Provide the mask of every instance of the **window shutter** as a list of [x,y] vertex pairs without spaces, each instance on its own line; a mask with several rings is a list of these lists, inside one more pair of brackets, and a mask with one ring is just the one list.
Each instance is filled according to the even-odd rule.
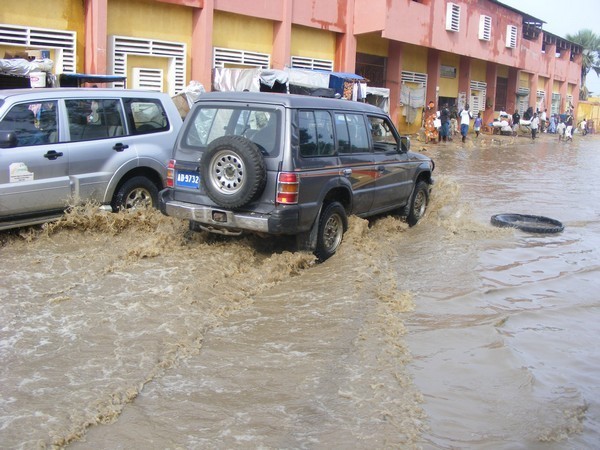
[[228,64],[241,65],[266,69],[270,69],[270,55],[262,53],[248,51],[235,49],[214,47],[213,52],[213,68],[224,68]]
[[159,92],[163,92],[163,70],[159,69],[139,68],[133,68],[133,81],[134,89],[141,89]]
[[28,27],[16,25],[0,24],[0,45],[11,47],[11,46],[24,47],[28,49],[55,49],[55,65],[54,69],[55,73],[75,73],[76,69],[76,33],[74,32],[40,28]]
[[460,24],[460,6],[454,3],[447,3],[446,24],[446,31],[458,32]]
[[487,83],[485,82],[471,80],[470,85],[471,94],[470,97],[470,109],[474,117],[481,111],[485,110],[485,102],[487,91]]
[[491,16],[481,15],[479,25],[479,40],[491,41],[491,25],[492,21]]
[[402,71],[401,79],[402,83],[416,83],[422,87],[425,87],[427,83],[427,74],[408,71]]
[[560,107],[561,97],[560,93],[557,93],[553,92],[551,98],[551,112],[554,114],[559,114]]
[[295,56],[291,56],[291,68],[302,69],[333,71],[333,61],[331,60],[318,59],[305,57]]
[[[186,52],[186,47],[185,43],[143,39],[131,37],[112,35],[110,42],[110,52],[112,55],[112,70],[115,75],[127,75],[127,59],[128,55],[141,55],[163,57],[169,59],[168,80],[168,85],[169,94],[173,96],[182,91],[185,86],[186,62],[185,58]],[[112,84],[115,87],[125,87],[125,82]]]
[[517,46],[517,34],[518,30],[516,26],[512,25],[508,25],[507,27],[506,40],[506,47],[509,48],[516,48]]

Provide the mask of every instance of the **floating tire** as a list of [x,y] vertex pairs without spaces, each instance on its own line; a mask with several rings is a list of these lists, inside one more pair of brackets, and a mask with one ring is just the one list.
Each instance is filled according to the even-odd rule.
[[491,222],[494,226],[503,227],[517,228],[523,231],[534,233],[558,233],[564,231],[564,225],[559,221],[551,218],[540,216],[516,214],[500,214],[491,216]]

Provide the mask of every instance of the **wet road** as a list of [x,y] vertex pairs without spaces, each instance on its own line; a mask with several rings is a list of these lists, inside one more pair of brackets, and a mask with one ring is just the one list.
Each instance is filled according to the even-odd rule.
[[[325,263],[316,266],[311,255],[290,252],[286,242],[253,238],[223,239],[187,232],[186,225],[151,212],[105,216],[84,208],[44,232],[29,230],[3,234],[0,318],[0,440],[3,448],[279,448],[478,448],[535,449],[594,448],[600,437],[600,362],[597,338],[600,327],[599,227],[600,140],[593,136],[564,145],[544,136],[537,143],[521,138],[429,146],[424,150],[436,159],[437,180],[429,213],[422,223],[410,229],[394,215],[368,221],[353,218],[340,253]],[[537,235],[490,226],[490,215],[505,212],[544,215],[563,221],[566,230],[554,235]]]

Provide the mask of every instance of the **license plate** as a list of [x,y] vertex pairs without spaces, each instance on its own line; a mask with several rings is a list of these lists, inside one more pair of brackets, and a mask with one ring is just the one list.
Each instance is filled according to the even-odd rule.
[[175,181],[177,187],[185,187],[189,188],[198,189],[199,187],[200,176],[197,172],[187,171],[177,171]]

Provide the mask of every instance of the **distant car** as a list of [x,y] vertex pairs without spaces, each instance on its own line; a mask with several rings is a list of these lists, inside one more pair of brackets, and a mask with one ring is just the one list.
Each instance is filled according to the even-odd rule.
[[143,205],[153,207],[157,206],[157,194],[165,186],[168,163],[176,137],[182,124],[181,117],[169,94],[132,90],[88,88],[41,88],[0,90],[0,230],[42,223],[62,215],[66,207],[74,202],[94,201],[114,211]]
[[428,202],[434,164],[430,158],[410,151],[410,140],[400,135],[387,115],[379,108],[364,103],[306,96],[266,93],[225,92],[202,94],[186,118],[175,147],[169,171],[168,187],[159,193],[159,207],[163,214],[189,220],[191,229],[233,235],[248,232],[275,235],[295,235],[299,249],[313,251],[321,262],[333,255],[341,243],[349,214],[363,217],[394,210],[400,211],[410,226],[415,225],[424,215]]

